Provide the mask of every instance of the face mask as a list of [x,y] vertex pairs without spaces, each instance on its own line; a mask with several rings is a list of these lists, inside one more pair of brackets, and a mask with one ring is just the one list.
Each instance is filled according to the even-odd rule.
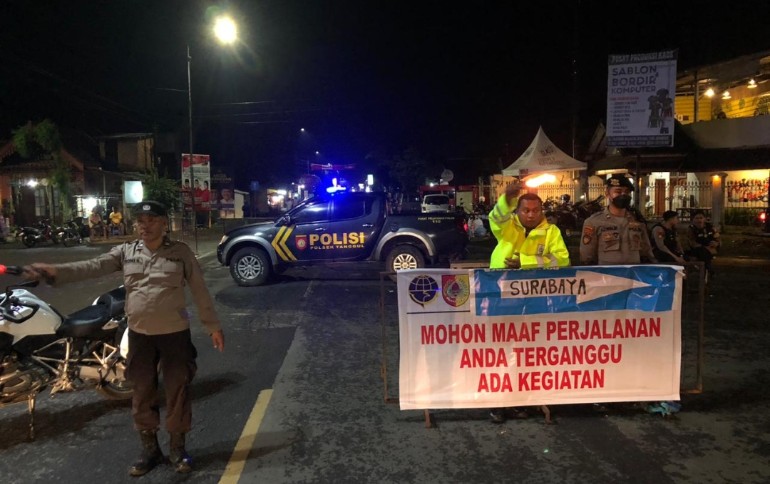
[[626,194],[622,194],[624,195],[619,195],[612,199],[611,202],[616,208],[623,209],[629,209],[631,202],[631,196]]

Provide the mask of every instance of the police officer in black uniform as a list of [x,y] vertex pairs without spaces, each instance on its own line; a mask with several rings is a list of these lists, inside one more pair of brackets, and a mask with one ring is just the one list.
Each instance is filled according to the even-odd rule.
[[654,225],[652,229],[652,237],[655,244],[653,251],[659,262],[668,263],[674,263],[682,265],[686,264],[683,251],[677,235],[678,216],[676,211],[667,211],[663,213],[663,221]]

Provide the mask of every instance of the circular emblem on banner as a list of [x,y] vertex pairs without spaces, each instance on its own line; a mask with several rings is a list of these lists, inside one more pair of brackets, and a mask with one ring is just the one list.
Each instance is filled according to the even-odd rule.
[[408,291],[411,299],[416,303],[424,307],[424,305],[431,302],[436,298],[439,288],[437,281],[428,275],[418,275],[410,282]]
[[442,275],[442,296],[445,302],[451,306],[456,307],[461,306],[467,302],[470,294],[469,283],[469,279],[468,275],[461,275]]

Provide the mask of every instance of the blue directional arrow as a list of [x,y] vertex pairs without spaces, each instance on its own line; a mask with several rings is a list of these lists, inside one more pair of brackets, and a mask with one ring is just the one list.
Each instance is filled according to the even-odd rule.
[[491,316],[613,310],[636,310],[654,312],[670,311],[673,307],[679,269],[673,266],[651,265],[639,266],[593,266],[566,268],[555,270],[478,270],[474,272],[476,307],[477,314]]

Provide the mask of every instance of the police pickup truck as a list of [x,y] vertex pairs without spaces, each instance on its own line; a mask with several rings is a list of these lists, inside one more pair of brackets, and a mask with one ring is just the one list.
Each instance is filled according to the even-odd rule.
[[318,196],[304,201],[273,222],[252,224],[232,229],[224,235],[217,248],[217,256],[220,263],[230,268],[231,277],[241,286],[258,286],[268,281],[271,275],[291,267],[349,261],[384,261],[386,270],[394,272],[403,269],[419,268],[458,256],[464,252],[468,239],[464,215],[451,213],[398,215],[389,214],[389,204],[384,193],[371,193],[357,192]]

